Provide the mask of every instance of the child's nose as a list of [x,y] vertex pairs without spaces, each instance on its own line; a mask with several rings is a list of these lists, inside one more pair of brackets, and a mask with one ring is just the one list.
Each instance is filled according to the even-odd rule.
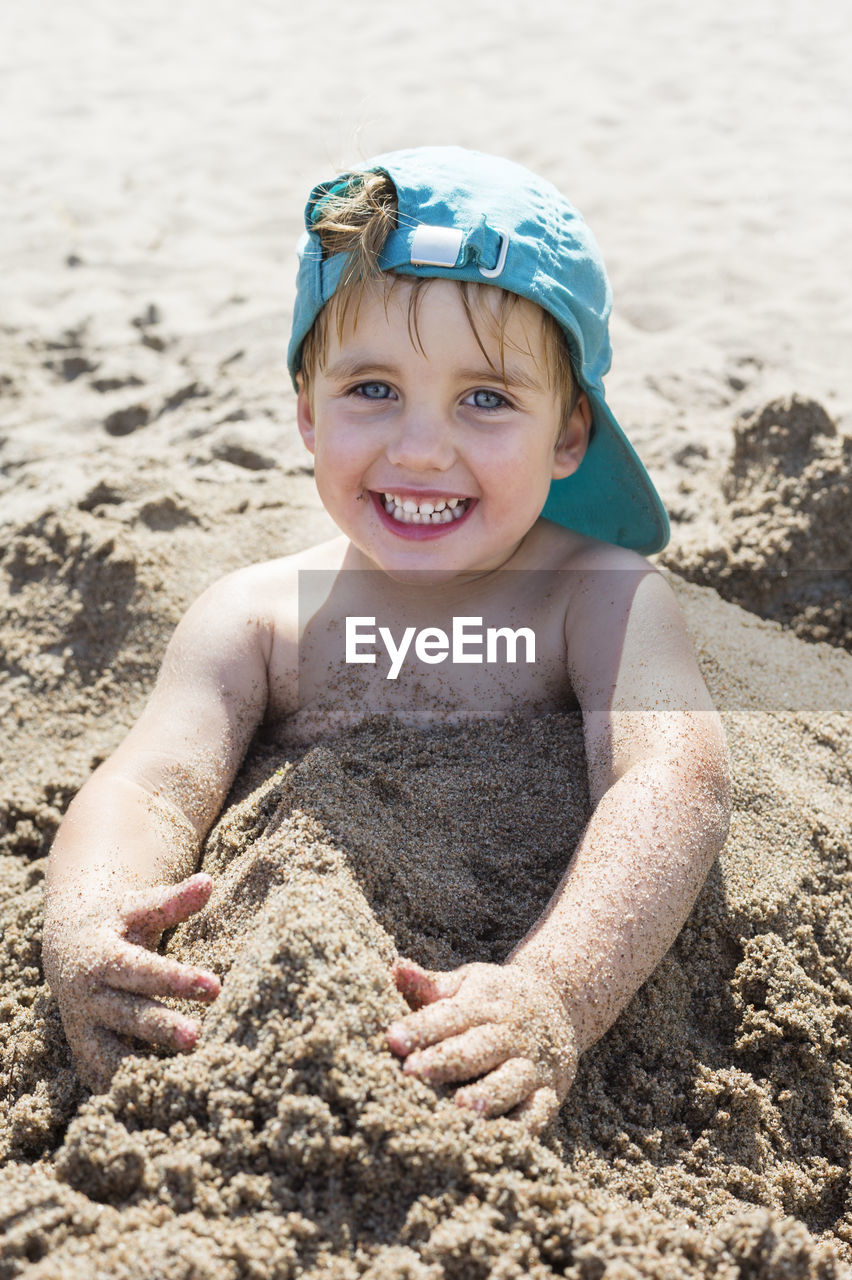
[[439,411],[420,410],[403,414],[398,420],[396,431],[386,450],[388,459],[393,465],[418,470],[447,470],[453,465],[455,454],[450,427]]

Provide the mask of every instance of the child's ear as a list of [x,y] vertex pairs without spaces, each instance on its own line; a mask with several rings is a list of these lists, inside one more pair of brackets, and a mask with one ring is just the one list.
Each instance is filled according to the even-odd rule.
[[554,451],[552,479],[561,479],[573,474],[579,467],[587,450],[592,421],[592,411],[587,395],[582,392],[568,421],[560,432],[560,437]]
[[307,449],[313,454],[315,446],[315,430],[312,409],[307,391],[301,374],[298,374],[297,423],[301,437]]

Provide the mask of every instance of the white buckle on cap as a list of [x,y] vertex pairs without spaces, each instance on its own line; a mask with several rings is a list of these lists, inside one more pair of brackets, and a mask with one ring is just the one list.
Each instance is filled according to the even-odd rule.
[[463,230],[451,227],[443,227],[418,224],[411,239],[410,259],[411,265],[423,265],[447,268],[452,268],[456,265],[464,236]]
[[501,241],[496,266],[490,269],[486,269],[481,266],[478,268],[481,275],[487,278],[494,278],[500,275],[505,265],[509,242],[509,237],[508,233],[498,228],[494,228],[499,236]]

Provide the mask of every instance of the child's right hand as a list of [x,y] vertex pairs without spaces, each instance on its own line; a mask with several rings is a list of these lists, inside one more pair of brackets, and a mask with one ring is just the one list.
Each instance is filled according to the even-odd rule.
[[196,874],[177,884],[130,891],[117,906],[84,925],[68,920],[54,922],[45,932],[44,958],[46,975],[58,1003],[65,1030],[82,1082],[93,1091],[104,1090],[121,1060],[131,1051],[124,1038],[129,1036],[182,1051],[193,1049],[200,1030],[198,1022],[164,1005],[157,997],[175,997],[210,1003],[220,992],[220,981],[214,973],[188,965],[155,952],[163,932],[201,909],[209,899],[213,882],[207,874]]

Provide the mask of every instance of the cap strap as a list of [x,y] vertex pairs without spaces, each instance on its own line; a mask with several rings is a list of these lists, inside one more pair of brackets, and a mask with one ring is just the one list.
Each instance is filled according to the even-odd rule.
[[421,223],[415,229],[411,238],[410,251],[410,264],[450,268],[456,267],[464,237],[464,232],[460,228],[435,226]]
[[437,268],[447,270],[475,267],[483,277],[492,278],[500,275],[505,265],[509,239],[506,232],[489,227],[483,219],[475,226],[467,230],[453,225],[437,225],[419,222],[412,225],[402,225],[390,236],[381,253],[380,264],[382,270],[403,269],[408,266]]

